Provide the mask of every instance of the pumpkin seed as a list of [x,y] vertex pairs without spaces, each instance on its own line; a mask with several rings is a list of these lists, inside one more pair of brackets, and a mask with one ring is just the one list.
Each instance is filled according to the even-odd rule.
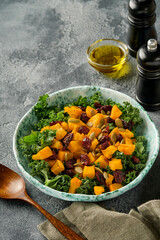
[[92,141],[95,137],[95,132],[92,132],[89,137]]
[[100,153],[98,152],[102,151],[98,148],[96,148],[95,151],[96,153]]
[[96,157],[99,157],[103,154],[100,152],[98,153],[96,153]]
[[107,111],[107,115],[110,115],[112,113],[109,111]]
[[103,126],[105,121],[103,117],[100,122],[97,126],[99,128],[101,128]]
[[103,175],[105,179],[108,179],[108,175],[107,172],[104,172]]
[[101,114],[106,115],[105,111],[103,110],[101,110]]
[[88,122],[87,125],[88,127],[92,127],[93,126],[92,122]]
[[123,138],[121,141],[121,144],[125,144],[125,140]]
[[92,152],[92,155],[95,156],[96,156],[96,154],[93,150]]
[[123,124],[121,119],[120,118],[116,118],[115,121],[115,125],[119,128],[123,128]]
[[106,125],[104,125],[101,127],[102,131],[105,127],[106,129]]
[[119,128],[119,131],[125,132],[125,129],[123,128]]
[[82,166],[82,162],[75,162],[77,163],[73,164],[73,166]]
[[117,134],[116,133],[112,133],[111,138],[112,143],[114,144],[116,142],[117,138]]
[[102,138],[103,134],[104,133],[100,133],[98,136],[98,140],[100,140]]
[[68,153],[65,153],[65,161],[68,161]]
[[88,152],[88,150],[84,148],[82,148],[83,151]]
[[102,175],[103,173],[103,172],[100,168],[96,167],[95,166],[95,170],[101,173]]
[[91,116],[94,116],[95,114],[95,112],[92,108],[91,110]]
[[78,166],[77,165],[74,169],[76,173],[80,173],[80,175],[83,171],[82,167]]
[[69,119],[68,122],[73,123],[79,123],[81,121],[78,119]]

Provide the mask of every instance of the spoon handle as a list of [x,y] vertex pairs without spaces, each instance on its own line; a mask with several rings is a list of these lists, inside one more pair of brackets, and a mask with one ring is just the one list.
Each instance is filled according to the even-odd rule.
[[29,203],[39,210],[54,226],[54,227],[60,231],[58,232],[62,232],[60,233],[65,236],[68,240],[85,240],[81,237],[66,225],[52,215],[44,209],[41,206],[28,196],[27,192],[25,191],[24,195],[19,197],[19,199],[23,200]]

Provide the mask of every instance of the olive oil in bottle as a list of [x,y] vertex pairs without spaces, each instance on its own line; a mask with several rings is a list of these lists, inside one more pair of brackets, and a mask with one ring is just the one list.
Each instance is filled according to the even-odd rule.
[[[124,52],[120,47],[112,45],[103,45],[94,49],[90,54],[90,59],[93,64],[95,63],[94,67],[98,70],[98,71],[107,72],[111,72],[119,70],[122,66],[125,61],[125,56]],[[103,65],[104,67],[104,71],[103,70]],[[105,67],[109,66],[108,67],[108,68]]]

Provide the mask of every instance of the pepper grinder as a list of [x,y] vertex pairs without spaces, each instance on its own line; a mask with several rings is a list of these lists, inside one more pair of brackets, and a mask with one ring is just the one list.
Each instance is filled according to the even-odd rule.
[[157,33],[155,28],[156,16],[155,9],[156,11],[156,4],[155,0],[130,0],[128,6],[128,10],[129,12],[128,16],[129,26],[127,35],[127,39],[129,51],[129,54],[134,57],[136,57],[137,52],[139,48],[143,45],[147,43],[148,40],[152,38],[157,39]]
[[156,39],[150,39],[147,43],[140,48],[137,53],[137,62],[138,78],[136,86],[136,98],[139,103],[147,110],[151,111],[155,111],[160,109],[160,44],[157,43]]

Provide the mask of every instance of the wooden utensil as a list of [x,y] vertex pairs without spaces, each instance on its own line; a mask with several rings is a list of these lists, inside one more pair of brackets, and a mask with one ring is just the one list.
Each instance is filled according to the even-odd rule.
[[26,191],[26,188],[24,179],[19,175],[15,172],[7,167],[1,164],[0,165],[0,198],[9,199],[16,199],[23,200],[29,203],[39,210],[54,226],[56,228],[68,239],[71,240],[84,240],[83,238],[78,235],[66,225],[56,218],[49,213],[33,200],[29,197]]

